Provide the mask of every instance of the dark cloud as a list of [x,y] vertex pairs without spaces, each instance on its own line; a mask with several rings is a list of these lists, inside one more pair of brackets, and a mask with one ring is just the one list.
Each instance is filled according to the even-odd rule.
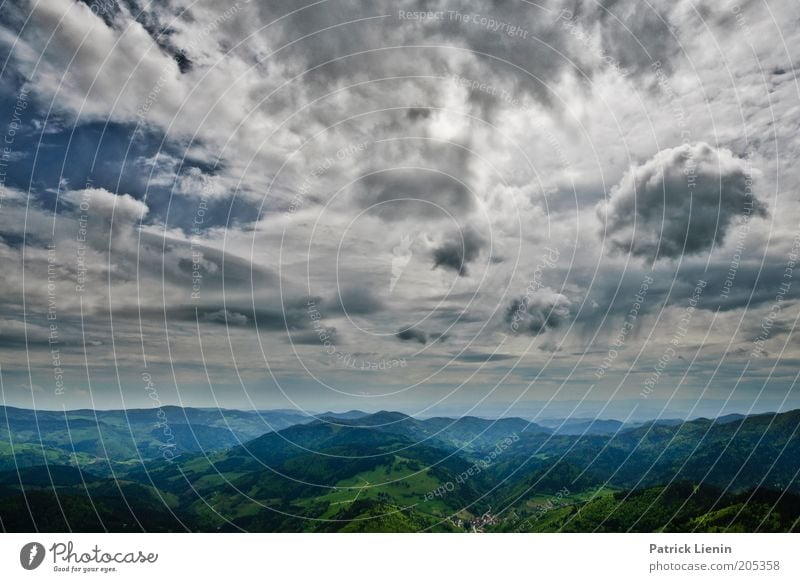
[[486,245],[486,241],[478,232],[471,228],[467,228],[456,233],[440,246],[433,250],[434,268],[441,267],[455,271],[461,276],[468,276],[467,264],[477,259],[482,248]]
[[561,352],[563,348],[559,346],[556,342],[550,341],[544,341],[537,347],[540,351],[548,353],[556,353]]
[[403,341],[414,341],[424,345],[428,342],[428,334],[421,330],[413,328],[409,328],[398,331],[394,336]]
[[69,348],[88,349],[103,345],[103,341],[86,338],[85,326],[83,332],[74,320],[61,319],[55,331],[50,328],[53,320],[48,320],[45,313],[37,314],[29,312],[27,322],[22,320],[0,317],[0,349],[38,351],[44,348],[48,351]]
[[249,320],[247,316],[241,313],[231,311],[226,309],[225,309],[204,314],[203,319],[207,322],[220,324],[237,327],[242,326],[246,326],[249,324]]
[[665,149],[648,161],[630,170],[612,191],[609,200],[598,205],[598,214],[604,221],[612,250],[652,260],[702,253],[723,242],[728,230],[737,220],[748,216],[763,217],[767,215],[766,205],[753,196],[752,174],[746,161],[735,157],[729,150],[717,150],[705,143]]
[[49,331],[46,327],[24,322],[20,320],[2,319],[0,322],[0,348],[13,349],[25,349],[36,346],[39,347],[48,345]]
[[570,301],[563,295],[556,293],[537,292],[536,294],[512,300],[505,313],[504,319],[513,333],[526,334],[536,336],[552,328],[556,328],[570,316]]
[[413,108],[408,108],[407,115],[410,120],[415,121],[429,118],[431,114],[430,108]]
[[346,287],[340,291],[338,298],[338,304],[344,313],[354,315],[363,315],[377,312],[383,309],[384,305],[380,298],[368,287]]
[[165,309],[156,307],[145,307],[127,306],[114,310],[114,317],[141,320],[177,322],[198,322],[216,325],[226,325],[230,327],[244,327],[256,329],[260,332],[309,329],[312,323],[307,311],[303,306],[284,306],[284,310],[261,308],[255,309],[241,305],[187,305],[169,306]]
[[[288,62],[297,62],[298,72],[325,63],[306,74],[303,81],[321,88],[340,83],[342,79],[399,77],[405,75],[441,74],[455,59],[469,51],[481,62],[477,67],[467,64],[465,74],[485,76],[497,68],[508,74],[522,74],[518,68],[531,73],[525,76],[519,90],[535,95],[538,100],[549,101],[550,97],[546,82],[568,64],[563,56],[568,50],[563,33],[552,23],[558,11],[489,0],[478,0],[465,5],[455,5],[445,0],[412,0],[399,3],[380,0],[370,3],[368,11],[362,2],[344,0],[334,4],[297,11],[297,3],[280,1],[256,4],[262,20],[268,23],[295,11],[291,18],[284,19],[272,30],[275,46],[285,45],[303,36],[303,44],[286,48]],[[467,21],[474,14],[515,26],[518,32],[515,36]],[[442,11],[443,18],[425,22],[400,18],[398,10],[406,12],[423,11]],[[365,15],[388,15],[385,19],[364,20]],[[380,50],[391,46],[403,47],[392,51]],[[356,19],[360,22],[343,26],[344,22]],[[449,46],[467,49],[456,52]],[[449,11],[461,16],[451,18]]]
[[633,0],[580,0],[573,3],[574,21],[589,31],[592,25],[596,26],[604,52],[609,55],[625,69],[636,74],[647,74],[653,62],[660,61],[664,70],[671,71],[673,58],[680,53],[680,44],[673,35],[671,28],[669,6],[661,6],[657,9],[649,4]]
[[[728,311],[753,307],[774,301],[777,292],[785,281],[785,264],[776,261],[766,261],[762,260],[763,247],[745,244],[745,249],[740,253],[731,251],[742,257],[737,263],[721,253],[720,260],[710,263],[707,268],[704,264],[686,265],[676,273],[671,302],[676,304],[691,295],[698,280],[708,280],[708,286],[698,302],[697,309]],[[784,301],[800,297],[797,287],[790,287],[784,297]]]

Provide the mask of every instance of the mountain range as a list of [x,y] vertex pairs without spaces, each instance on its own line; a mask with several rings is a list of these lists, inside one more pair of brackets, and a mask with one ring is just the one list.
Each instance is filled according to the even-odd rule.
[[121,411],[34,411],[0,407],[0,524],[4,531],[362,531],[504,532],[515,531],[796,531],[800,517],[800,410],[756,415],[729,415],[718,419],[660,420],[629,425],[612,419],[565,419],[534,422],[519,418],[486,419],[474,417],[419,419],[392,411],[304,414],[291,411],[245,411],[172,407]]

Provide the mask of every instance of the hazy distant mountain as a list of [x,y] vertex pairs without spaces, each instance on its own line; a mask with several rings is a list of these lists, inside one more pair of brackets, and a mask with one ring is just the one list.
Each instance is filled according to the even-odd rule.
[[345,420],[353,420],[367,416],[369,413],[357,410],[353,410],[339,413],[328,411],[315,416],[319,418],[327,418]]
[[562,419],[560,420],[547,420],[540,423],[541,425],[550,429],[554,434],[569,435],[579,435],[583,434],[592,435],[604,435],[613,434],[620,431],[624,426],[622,422],[615,420],[589,419]]

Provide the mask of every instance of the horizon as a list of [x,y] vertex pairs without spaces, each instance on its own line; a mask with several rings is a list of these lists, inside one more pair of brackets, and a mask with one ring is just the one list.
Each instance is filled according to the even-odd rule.
[[250,413],[286,413],[315,418],[319,420],[325,419],[327,415],[342,415],[350,413],[357,413],[368,416],[384,413],[398,413],[416,420],[426,420],[432,418],[443,418],[455,420],[463,418],[477,418],[485,420],[519,419],[528,421],[534,424],[538,422],[573,421],[619,421],[623,426],[629,424],[642,424],[650,421],[667,420],[678,420],[682,422],[689,422],[699,420],[716,420],[730,416],[740,416],[744,418],[752,416],[783,414],[800,410],[800,407],[777,410],[752,411],[746,412],[732,411],[714,416],[699,415],[686,417],[663,415],[652,417],[638,417],[625,420],[612,416],[554,416],[534,417],[512,414],[500,416],[489,416],[478,414],[450,415],[445,414],[415,415],[402,410],[381,409],[372,411],[360,409],[340,410],[327,410],[323,412],[292,409],[276,409],[262,408],[256,409],[204,407],[200,406],[185,406],[173,404],[165,404],[160,407],[119,408],[115,408],[37,409],[0,404],[0,408],[10,408],[33,412],[67,413],[74,412],[109,412],[156,411],[160,408],[167,408],[224,412],[228,411]]

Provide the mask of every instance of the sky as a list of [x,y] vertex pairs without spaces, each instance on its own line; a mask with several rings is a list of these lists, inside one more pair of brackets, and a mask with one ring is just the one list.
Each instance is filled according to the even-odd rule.
[[145,407],[169,404],[266,409],[401,411],[419,416],[472,414],[537,418],[597,416],[636,420],[785,410],[800,407],[796,384],[800,361],[797,324],[800,283],[800,169],[800,88],[794,63],[800,58],[800,5],[790,0],[681,0],[653,3],[640,0],[444,1],[253,1],[17,0],[0,4],[0,391],[6,405],[52,409]]

